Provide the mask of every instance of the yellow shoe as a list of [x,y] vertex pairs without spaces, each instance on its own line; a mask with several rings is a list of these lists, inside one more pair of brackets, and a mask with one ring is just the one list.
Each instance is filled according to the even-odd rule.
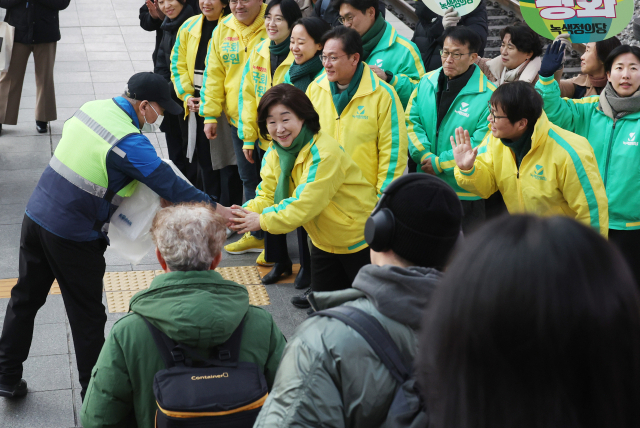
[[246,232],[241,239],[233,243],[226,245],[224,248],[228,253],[233,254],[243,254],[249,252],[262,252],[264,249],[264,239],[258,239],[252,236],[250,232]]
[[274,265],[276,263],[271,262],[267,262],[265,259],[265,251],[263,250],[256,260],[256,264],[267,267],[270,267]]

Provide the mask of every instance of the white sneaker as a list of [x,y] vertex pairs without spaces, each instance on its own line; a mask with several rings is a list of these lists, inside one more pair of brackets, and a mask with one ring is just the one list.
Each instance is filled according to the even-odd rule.
[[228,239],[236,233],[237,232],[228,228],[226,230],[226,238]]

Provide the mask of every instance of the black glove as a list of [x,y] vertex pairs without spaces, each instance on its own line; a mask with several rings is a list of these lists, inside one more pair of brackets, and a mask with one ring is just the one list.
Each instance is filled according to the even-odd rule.
[[553,76],[556,71],[563,67],[564,59],[564,47],[561,41],[556,41],[548,46],[546,53],[543,58],[539,72],[539,75],[543,77],[548,77]]

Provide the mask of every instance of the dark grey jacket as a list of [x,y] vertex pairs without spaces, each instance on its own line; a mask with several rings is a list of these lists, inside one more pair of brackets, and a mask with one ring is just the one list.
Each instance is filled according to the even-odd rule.
[[67,8],[70,4],[70,0],[0,0],[0,8],[8,9],[4,21],[15,28],[14,42],[24,44],[35,44],[57,42],[61,38],[59,26],[59,19],[58,15],[59,11]]
[[178,32],[183,23],[189,18],[195,15],[193,8],[187,3],[176,18],[172,20],[167,17],[166,16],[160,28],[162,29],[163,35],[157,51],[157,57],[155,61],[154,73],[162,75],[169,83],[171,80],[171,52],[174,46]]
[[[253,428],[272,427],[299,427],[372,428],[379,427],[384,421],[398,384],[364,338],[339,320],[325,317],[312,317],[303,323],[286,346],[272,390]],[[320,310],[341,305],[350,305],[363,310],[378,319],[405,357],[407,362],[413,361],[417,347],[416,331],[420,325],[424,310],[442,275],[437,270],[415,267],[406,269],[395,266],[367,265],[360,270],[351,289],[333,292],[313,293],[310,299],[315,309]]]

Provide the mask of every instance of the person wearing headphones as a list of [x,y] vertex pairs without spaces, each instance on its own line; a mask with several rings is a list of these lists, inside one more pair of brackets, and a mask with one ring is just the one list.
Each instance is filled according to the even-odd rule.
[[292,297],[293,306],[304,309],[310,307],[306,296],[312,291],[331,291],[349,288],[360,268],[370,262],[368,249],[363,234],[364,223],[377,201],[375,187],[366,180],[361,170],[335,139],[320,129],[320,119],[310,100],[304,92],[292,85],[282,83],[266,91],[258,106],[257,121],[262,138],[273,140],[263,158],[261,173],[262,180],[256,190],[256,197],[245,203],[244,207],[232,206],[235,225],[230,227],[240,233],[245,233],[263,230],[273,235],[283,235],[303,226],[310,237],[311,287],[301,296]]
[[[416,336],[427,304],[442,278],[442,271],[461,234],[462,206],[454,190],[440,178],[426,174],[409,174],[394,180],[383,193],[376,207],[366,222],[364,234],[370,249],[371,263],[361,268],[349,290],[310,293],[309,300],[313,308],[320,311],[335,307],[349,307],[358,309],[380,322],[400,351],[406,366],[411,367],[417,348]],[[339,319],[324,316],[313,316],[302,323],[285,348],[280,367],[296,367],[296,370],[279,370],[272,389],[253,428],[273,427],[307,427],[324,426],[377,427],[385,420],[399,384],[379,357],[360,334]]]

